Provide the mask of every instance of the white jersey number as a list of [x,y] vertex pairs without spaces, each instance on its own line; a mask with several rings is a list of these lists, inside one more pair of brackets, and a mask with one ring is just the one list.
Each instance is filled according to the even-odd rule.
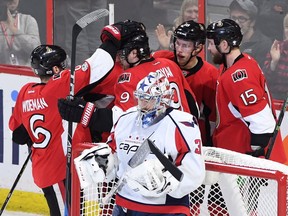
[[246,90],[244,93],[243,92],[240,96],[243,102],[246,106],[252,104],[254,104],[257,100],[257,96],[253,93],[253,89],[248,89],[250,90]]
[[30,129],[33,134],[33,135],[37,140],[41,140],[41,142],[35,142],[33,145],[34,148],[46,148],[48,145],[51,139],[51,132],[40,126],[36,127],[34,127],[35,123],[38,121],[44,122],[44,116],[39,114],[34,114],[30,119]]

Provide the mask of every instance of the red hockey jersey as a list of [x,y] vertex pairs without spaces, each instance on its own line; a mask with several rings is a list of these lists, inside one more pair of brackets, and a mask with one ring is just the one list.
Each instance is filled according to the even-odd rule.
[[213,143],[215,146],[243,153],[250,152],[252,151],[250,143],[251,139],[251,133],[258,134],[273,133],[275,125],[275,118],[273,114],[272,107],[271,98],[267,87],[265,78],[262,71],[255,60],[245,54],[237,58],[237,59],[231,67],[224,71],[223,65],[219,68],[222,73],[218,79],[216,98],[217,112],[218,110],[217,117],[216,128],[213,135]]
[[158,59],[151,58],[137,66],[130,68],[125,71],[119,76],[117,84],[115,86],[115,105],[113,109],[115,115],[117,115],[112,118],[115,122],[122,113],[122,112],[136,105],[136,102],[134,96],[134,92],[139,81],[149,74],[151,72],[158,71],[158,70],[163,72],[169,80],[171,87],[174,91],[174,97],[173,101],[171,105],[173,108],[188,112],[190,112],[189,103],[187,100],[186,94],[189,94],[188,98],[193,98],[196,102],[195,97],[177,64],[170,60],[162,58],[156,58]]
[[[22,125],[24,126],[33,142],[32,151],[32,172],[35,184],[41,188],[47,187],[65,179],[66,171],[67,130],[67,122],[63,120],[58,112],[57,104],[59,98],[65,98],[70,92],[70,70],[65,70],[51,77],[47,84],[42,84],[29,83],[22,87],[17,98],[16,104],[9,122],[9,128],[13,131]],[[111,70],[114,64],[113,60],[107,52],[99,48],[83,65],[77,66],[75,74],[75,92],[77,92],[83,87],[98,81]]]
[[[191,89],[195,95],[198,106],[200,110],[200,115],[199,124],[202,137],[202,141],[204,146],[205,146],[207,139],[211,136],[210,131],[206,126],[209,122],[216,122],[216,105],[215,101],[216,91],[216,86],[217,80],[219,73],[217,68],[211,64],[205,61],[203,61],[201,57],[197,57],[198,63],[194,67],[189,70],[182,69],[182,72]],[[167,59],[175,60],[174,52],[166,50],[160,50],[153,53],[153,57],[157,58],[158,57],[169,58]]]

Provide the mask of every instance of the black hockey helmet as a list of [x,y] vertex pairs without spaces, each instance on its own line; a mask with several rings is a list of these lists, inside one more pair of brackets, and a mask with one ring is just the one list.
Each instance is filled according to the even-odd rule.
[[138,58],[141,59],[142,59],[145,57],[150,56],[149,39],[146,32],[146,28],[143,23],[137,23],[143,28],[138,28],[137,31],[134,32],[132,36],[128,38],[121,42],[121,46],[120,48],[122,51],[121,55],[125,57],[126,58],[129,53],[134,49],[136,49],[138,54]]
[[31,66],[34,70],[34,73],[38,76],[44,76],[48,75],[49,76],[54,74],[52,68],[55,66],[61,67],[63,69],[67,68],[66,67],[66,61],[67,55],[65,51],[61,47],[54,45],[40,45],[34,49],[31,54]]
[[207,38],[209,39],[213,39],[216,46],[218,46],[222,40],[226,40],[228,43],[230,47],[238,47],[241,43],[243,35],[242,35],[240,26],[233,20],[229,19],[221,19],[223,20],[215,21],[208,25],[207,30]]
[[196,44],[203,44],[204,46],[206,39],[206,29],[204,24],[195,22],[192,20],[190,20],[183,23],[176,28],[174,32],[174,42],[175,42],[177,38],[185,40],[189,40],[195,43]]

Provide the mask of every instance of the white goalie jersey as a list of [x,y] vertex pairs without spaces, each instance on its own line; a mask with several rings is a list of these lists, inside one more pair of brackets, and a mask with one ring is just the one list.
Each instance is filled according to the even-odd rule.
[[[204,159],[201,152],[202,145],[200,132],[195,118],[191,114],[172,109],[167,109],[165,116],[161,120],[147,128],[143,128],[137,119],[138,117],[138,111],[133,111],[127,112],[119,118],[112,131],[110,147],[115,148],[119,162],[117,173],[118,179],[124,175],[127,176],[126,184],[118,190],[116,197],[116,204],[125,208],[137,211],[153,213],[185,213],[189,214],[189,203],[188,194],[199,187],[203,182],[205,175],[205,168]],[[148,137],[183,173],[183,178],[180,182],[173,178],[157,160],[157,157],[151,153],[147,156],[146,161],[132,169],[128,164],[129,160],[133,156],[140,146]]]

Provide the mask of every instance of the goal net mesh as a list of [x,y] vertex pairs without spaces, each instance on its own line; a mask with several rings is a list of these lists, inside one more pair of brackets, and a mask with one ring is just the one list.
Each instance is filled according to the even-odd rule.
[[[288,214],[287,185],[287,180],[288,170],[287,166],[279,163],[264,159],[257,158],[223,149],[210,147],[203,147],[203,154],[205,158],[206,170],[206,178],[202,185],[196,190],[190,193],[190,213],[194,216],[210,216],[214,215],[239,216],[284,216]],[[117,184],[117,180],[109,183],[99,183],[84,189],[80,189],[78,177],[75,171],[72,174],[72,181],[74,181],[72,189],[72,200],[74,200],[72,207],[72,215],[77,215],[94,216],[98,215],[105,216],[111,215],[115,200],[114,196],[109,200],[108,204],[104,204],[102,200],[107,194]],[[82,151],[73,156],[77,157]]]

